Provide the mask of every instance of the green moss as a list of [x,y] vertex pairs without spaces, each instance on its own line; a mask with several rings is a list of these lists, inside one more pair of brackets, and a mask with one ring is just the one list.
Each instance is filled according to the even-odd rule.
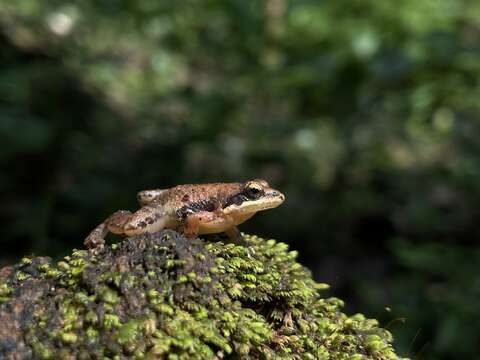
[[144,320],[139,319],[137,320],[131,320],[126,323],[121,325],[118,329],[114,336],[114,340],[118,342],[121,345],[125,345],[129,344],[134,343],[137,338],[142,334],[142,330],[144,325]]
[[63,342],[69,344],[69,343],[73,343],[77,342],[78,338],[78,337],[75,333],[69,332],[65,333],[62,333],[61,338]]
[[21,329],[26,344],[38,358],[60,358],[66,353],[86,357],[94,354],[95,358],[196,359],[211,359],[231,356],[270,359],[400,359],[393,351],[391,334],[360,314],[348,316],[341,311],[343,303],[340,299],[323,297],[322,293],[329,285],[314,282],[307,269],[296,262],[297,252],[289,251],[286,244],[246,235],[246,246],[222,243],[211,237],[209,241],[189,240],[172,231],[164,231],[154,235],[129,238],[97,255],[77,250],[55,265],[44,258],[24,258],[8,276],[0,279],[0,313],[17,300],[13,295],[15,288],[48,284],[40,289],[44,292],[35,298],[35,311],[29,312],[29,326]]
[[113,328],[117,328],[121,326],[121,323],[119,317],[115,315],[111,314],[105,314],[102,328],[108,330],[109,330]]
[[104,288],[100,290],[99,294],[102,300],[107,303],[111,304],[115,304],[119,301],[119,297],[116,291],[107,287],[104,287]]
[[1,282],[1,279],[0,282],[0,304],[9,300],[12,289],[7,283]]

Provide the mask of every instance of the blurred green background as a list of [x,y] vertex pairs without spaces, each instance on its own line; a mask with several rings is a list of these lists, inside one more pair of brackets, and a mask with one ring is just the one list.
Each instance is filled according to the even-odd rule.
[[30,253],[60,257],[73,247],[82,247],[83,238],[92,228],[116,209],[134,209],[136,191],[182,183],[266,178],[288,197],[282,208],[260,214],[240,228],[244,231],[285,241],[300,252],[300,260],[311,269],[318,281],[332,283],[332,294],[346,300],[348,312],[362,312],[381,321],[396,337],[396,348],[403,355],[418,359],[475,359],[480,351],[480,106],[480,2],[472,0],[335,1],[149,0],[36,0],[4,1],[0,1],[0,246],[0,264],[4,265]]

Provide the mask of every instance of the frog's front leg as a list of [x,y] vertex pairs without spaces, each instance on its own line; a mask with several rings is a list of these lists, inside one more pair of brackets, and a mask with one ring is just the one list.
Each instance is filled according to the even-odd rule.
[[188,238],[194,238],[201,234],[208,234],[224,232],[234,244],[242,244],[243,237],[241,235],[238,229],[235,225],[235,220],[233,217],[217,212],[209,212],[205,211],[203,212],[199,212],[187,215],[184,222],[183,231],[184,235]]
[[186,237],[191,239],[196,237],[200,234],[204,234],[217,232],[219,231],[208,231],[211,227],[223,220],[220,218],[213,212],[202,211],[187,215],[184,221],[183,228],[183,232]]
[[225,233],[228,237],[230,241],[231,242],[238,245],[245,245],[246,243],[244,238],[239,230],[236,226],[232,226],[232,227],[226,230],[225,229]]

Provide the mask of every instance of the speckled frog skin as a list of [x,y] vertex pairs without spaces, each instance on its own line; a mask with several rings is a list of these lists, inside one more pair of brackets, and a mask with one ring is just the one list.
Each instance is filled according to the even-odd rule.
[[104,238],[108,232],[129,236],[156,232],[166,228],[179,230],[184,233],[186,237],[193,238],[201,234],[207,234],[224,232],[234,241],[240,236],[236,226],[246,221],[259,211],[277,207],[285,200],[285,196],[280,192],[270,187],[266,180],[257,179],[241,183],[219,183],[179,185],[169,189],[158,189],[142,191],[136,195],[141,208],[134,213],[123,210],[117,211],[92,231],[85,240],[86,247],[90,249],[101,249],[105,244]]

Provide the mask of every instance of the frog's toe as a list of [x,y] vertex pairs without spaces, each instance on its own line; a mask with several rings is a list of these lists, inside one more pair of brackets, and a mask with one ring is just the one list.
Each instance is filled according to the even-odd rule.
[[227,236],[230,242],[231,242],[237,245],[246,245],[246,242],[242,234],[236,226],[235,226],[226,230],[225,233]]
[[108,230],[105,223],[103,223],[99,225],[86,237],[84,241],[84,245],[89,249],[102,248],[105,243],[104,238],[107,234]]

